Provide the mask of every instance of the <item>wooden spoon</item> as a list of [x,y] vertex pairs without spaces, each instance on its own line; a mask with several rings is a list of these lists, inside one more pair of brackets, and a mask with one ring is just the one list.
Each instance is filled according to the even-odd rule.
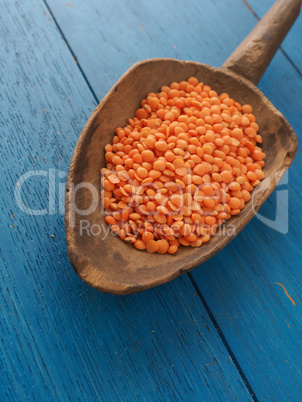
[[[295,132],[284,117],[270,102],[256,86],[279,46],[299,13],[301,0],[278,0],[253,30],[228,59],[220,69],[196,62],[157,58],[138,62],[127,71],[99,104],[85,126],[77,143],[71,163],[67,182],[65,206],[66,210],[65,219],[66,237],[70,261],[78,275],[92,286],[102,291],[117,294],[127,294],[141,291],[167,282],[203,263],[218,252],[234,238],[252,218],[266,199],[270,195],[293,160],[297,149],[297,138]],[[223,231],[210,239],[208,243],[198,248],[181,247],[176,255],[149,254],[145,251],[140,251],[111,234],[105,235],[104,230],[108,230],[97,195],[100,193],[100,171],[105,165],[104,146],[112,140],[116,127],[126,125],[129,118],[133,116],[141,101],[150,92],[158,92],[161,86],[186,79],[191,76],[195,76],[201,81],[208,84],[219,93],[225,92],[242,104],[248,103],[252,105],[263,137],[263,150],[266,155],[265,174],[267,179],[262,182],[253,193],[253,197],[238,216],[233,217],[223,224]]]

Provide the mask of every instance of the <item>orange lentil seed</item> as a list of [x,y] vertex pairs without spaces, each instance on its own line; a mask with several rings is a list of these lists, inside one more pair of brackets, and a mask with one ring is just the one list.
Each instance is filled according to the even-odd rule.
[[112,143],[105,146],[105,157],[107,166],[101,170],[102,197],[102,205],[106,213],[105,222],[109,224],[112,232],[128,243],[133,243],[135,248],[152,252],[175,254],[180,245],[198,247],[207,242],[216,233],[217,227],[232,216],[238,214],[250,200],[253,189],[265,176],[263,171],[265,155],[258,144],[262,144],[262,137],[251,105],[247,104],[241,105],[226,94],[218,95],[210,86],[199,83],[196,77],[189,77],[187,81],[175,82],[161,88],[161,92],[148,94],[127,126],[117,128]]
[[153,253],[157,251],[158,249],[158,243],[154,240],[148,240],[146,244],[146,249],[149,253]]

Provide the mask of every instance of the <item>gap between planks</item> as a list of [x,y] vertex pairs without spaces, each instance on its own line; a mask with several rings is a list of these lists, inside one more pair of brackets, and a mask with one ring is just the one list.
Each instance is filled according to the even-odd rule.
[[256,402],[258,402],[258,398],[257,398],[253,389],[243,371],[233,352],[226,339],[224,335],[215,318],[206,302],[194,279],[190,273],[187,273],[188,276],[199,298],[205,309],[215,328],[228,353],[229,353],[231,359],[243,381],[246,387],[252,398]]
[[94,91],[81,66],[76,57],[76,56],[66,38],[55,17],[46,0],[42,0],[46,7],[49,13],[62,37],[62,38],[71,54],[79,69],[86,83],[94,98],[97,103],[97,106],[100,102]]

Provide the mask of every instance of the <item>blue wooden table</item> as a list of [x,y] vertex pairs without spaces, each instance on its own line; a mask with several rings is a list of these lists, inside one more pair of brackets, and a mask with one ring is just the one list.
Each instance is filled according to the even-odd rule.
[[[273,0],[154,1],[82,0],[0,0],[0,27],[1,42],[0,55],[0,265],[0,401],[7,401],[192,401],[258,400],[263,401],[302,401],[302,316],[301,185],[302,157],[300,148],[288,174],[254,219],[233,242],[212,259],[190,273],[167,284],[136,295],[121,297],[103,294],[90,287],[76,276],[68,260],[64,231],[64,187],[72,153],[82,128],[97,104],[121,75],[136,61],[152,57],[169,57],[199,61],[219,67],[271,5]],[[300,138],[302,131],[302,49],[302,17],[300,17],[284,42],[258,86],[289,121]]]

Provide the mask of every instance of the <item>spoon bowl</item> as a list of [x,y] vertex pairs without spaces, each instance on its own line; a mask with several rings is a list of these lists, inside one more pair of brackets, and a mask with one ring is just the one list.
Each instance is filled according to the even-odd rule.
[[[131,67],[121,78],[97,107],[85,126],[74,151],[67,182],[65,225],[69,258],[77,274],[90,285],[104,292],[123,294],[138,292],[169,281],[201,264],[217,253],[235,237],[251,219],[272,192],[294,159],[297,148],[297,138],[295,132],[285,118],[251,81],[258,82],[267,65],[249,72],[250,81],[234,71],[238,66],[238,55],[243,56],[243,49],[238,54],[238,48],[228,60],[222,68],[215,68],[198,62],[159,58],[141,61]],[[266,179],[262,181],[252,193],[252,198],[241,212],[224,223],[210,241],[198,248],[181,247],[175,255],[149,254],[145,251],[140,251],[110,233],[98,196],[101,190],[100,170],[106,165],[104,153],[104,146],[112,141],[116,126],[124,127],[140,105],[140,101],[150,92],[159,92],[161,86],[184,80],[193,75],[200,81],[211,86],[218,94],[225,92],[242,104],[251,104],[258,123],[263,140],[262,148],[266,156],[264,170]],[[249,38],[243,48],[245,53],[252,42]],[[263,36],[258,26],[250,35],[257,33]],[[241,60],[241,72],[246,70]],[[286,2],[278,0],[279,7]],[[288,30],[291,23],[287,17]],[[272,47],[272,40],[266,45]]]

